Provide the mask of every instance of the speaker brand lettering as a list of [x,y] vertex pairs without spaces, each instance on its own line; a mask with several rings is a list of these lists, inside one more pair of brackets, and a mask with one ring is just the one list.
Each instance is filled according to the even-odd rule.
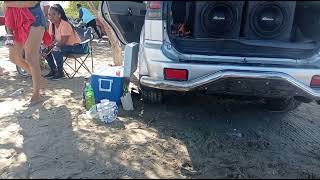
[[215,16],[211,19],[216,20],[225,20],[225,17],[221,17]]
[[265,21],[274,21],[274,18],[267,17],[263,17],[262,20]]

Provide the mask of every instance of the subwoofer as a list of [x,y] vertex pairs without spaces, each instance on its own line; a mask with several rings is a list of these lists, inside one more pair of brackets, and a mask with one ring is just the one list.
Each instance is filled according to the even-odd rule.
[[248,1],[246,13],[246,20],[244,30],[244,36],[248,39],[258,39],[286,41],[290,39],[293,22],[295,11],[296,1]]
[[320,13],[319,8],[320,10],[320,5],[319,1],[300,1],[302,2],[297,2],[296,11],[296,22],[299,28],[302,32],[305,38],[311,39],[319,41],[320,39]]
[[242,15],[242,11],[244,3],[244,1],[196,1],[195,3],[194,22],[195,22],[193,30],[193,34],[194,38],[239,38]]

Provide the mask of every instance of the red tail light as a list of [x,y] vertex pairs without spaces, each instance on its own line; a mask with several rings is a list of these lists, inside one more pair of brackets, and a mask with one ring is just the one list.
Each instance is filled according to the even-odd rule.
[[149,7],[148,5],[149,9],[161,9],[161,1],[149,1]]
[[167,80],[182,81],[186,81],[188,78],[188,71],[185,69],[177,69],[165,68],[164,71],[164,78]]
[[162,1],[148,1],[147,4],[147,10],[146,19],[155,20],[161,20],[162,18],[162,13],[161,9],[162,5]]
[[320,88],[320,75],[315,75],[314,77],[313,75],[311,82],[310,87],[315,88]]

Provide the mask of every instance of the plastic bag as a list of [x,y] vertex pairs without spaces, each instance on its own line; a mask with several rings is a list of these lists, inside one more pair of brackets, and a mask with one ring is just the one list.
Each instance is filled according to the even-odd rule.
[[128,86],[126,86],[124,90],[124,93],[122,97],[121,96],[121,101],[123,109],[127,111],[129,111],[134,110],[133,106],[133,102],[132,99],[131,94],[128,90]]
[[103,122],[106,123],[110,123],[114,121],[117,117],[118,111],[118,107],[116,103],[108,100],[101,100],[101,103],[99,103],[91,107],[89,111],[86,113],[89,118],[94,119],[98,119]]

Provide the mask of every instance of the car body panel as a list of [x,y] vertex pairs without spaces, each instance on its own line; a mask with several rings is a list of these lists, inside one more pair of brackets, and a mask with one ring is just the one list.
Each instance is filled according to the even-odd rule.
[[[276,91],[280,93],[284,92],[284,96],[302,96],[316,100],[320,100],[320,93],[318,89],[309,88],[311,80],[314,75],[320,75],[320,53],[317,53],[313,56],[307,59],[266,58],[260,57],[216,56],[199,55],[191,54],[183,54],[177,51],[171,43],[166,30],[166,21],[164,18],[157,20],[151,20],[146,18],[139,37],[139,52],[138,57],[140,81],[141,85],[153,88],[165,90],[186,91],[205,89],[213,85],[219,86],[223,86],[223,83],[216,83],[227,79],[244,81],[246,85],[252,86],[251,89],[258,92],[261,87],[260,83],[252,83],[256,80],[267,84],[270,83],[273,87],[268,86],[271,91]],[[181,82],[165,80],[163,72],[164,68],[185,69],[188,71],[188,80]],[[124,38],[125,34],[120,34],[121,27],[117,27],[115,31],[118,35],[120,41],[125,42]],[[110,24],[116,25],[111,19],[106,16],[106,20]],[[287,84],[287,89],[283,91],[281,84]],[[128,5],[124,4],[119,4],[124,10]],[[248,91],[246,95],[252,95],[252,92]],[[257,95],[263,97],[264,93]],[[212,87],[209,89],[218,89]]]

